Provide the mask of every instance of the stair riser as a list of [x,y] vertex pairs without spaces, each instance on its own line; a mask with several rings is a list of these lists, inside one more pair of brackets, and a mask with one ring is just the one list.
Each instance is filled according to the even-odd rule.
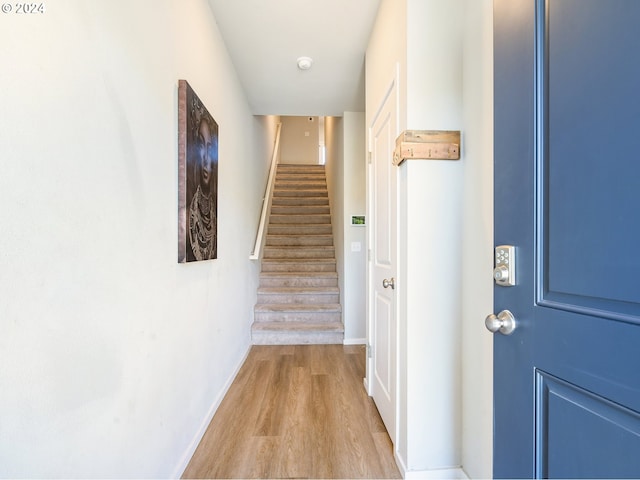
[[343,344],[344,332],[321,332],[317,333],[303,332],[276,332],[254,331],[252,334],[252,343],[255,345],[303,345],[312,344],[316,345],[323,344]]
[[265,247],[264,252],[264,259],[331,259],[335,258],[335,252],[333,247],[316,248],[310,247],[297,248],[295,247]]
[[329,206],[329,202],[328,197],[275,197],[272,201],[272,208],[276,206]]
[[276,215],[303,215],[303,216],[320,214],[325,215],[330,215],[330,210],[329,206],[303,205],[292,205],[284,206],[272,205],[271,214]]
[[327,190],[315,189],[295,190],[291,189],[274,190],[274,199],[282,197],[286,198],[309,197],[328,197]]
[[277,172],[276,177],[276,183],[282,181],[299,181],[303,182],[308,181],[326,182],[325,175],[322,174],[322,172],[318,173],[299,173],[281,172]]
[[301,260],[298,262],[279,262],[277,260],[268,262],[264,261],[262,263],[262,271],[274,273],[275,272],[281,273],[298,272],[321,272],[323,273],[336,271],[336,264],[335,260],[321,263],[311,263]]
[[307,225],[285,224],[281,224],[277,225],[270,225],[268,228],[268,235],[321,235],[332,235],[332,228],[330,224],[317,224]]
[[321,190],[326,190],[327,187],[325,182],[311,181],[300,182],[288,181],[282,181],[280,182],[276,182],[274,186],[274,190]]
[[295,172],[277,171],[276,174],[276,181],[286,180],[287,181],[300,181],[300,182],[312,180],[326,182],[326,176],[321,172]]
[[268,235],[266,239],[266,246],[333,246],[333,240],[332,236],[310,235],[306,235],[296,236],[292,235],[278,236]]
[[263,294],[259,293],[257,300],[258,304],[303,304],[307,305],[322,304],[334,304],[339,302],[339,296],[337,293],[325,294],[277,294],[273,293],[267,294]]
[[317,215],[270,215],[270,223],[273,224],[330,224],[331,222],[330,215],[315,214]]
[[340,312],[258,312],[254,312],[254,321],[258,323],[273,322],[297,322],[320,323],[325,322],[327,323],[340,322],[342,316]]
[[324,165],[317,163],[288,163],[284,162],[277,165],[278,169],[290,169],[311,170],[316,169],[324,171],[325,167]]
[[338,282],[337,278],[307,277],[277,278],[270,277],[266,278],[262,277],[259,283],[259,287],[274,288],[282,287],[286,288],[291,287],[338,287]]
[[278,166],[276,174],[314,174],[325,175],[325,170],[324,166],[317,165],[301,166],[288,166],[282,164]]

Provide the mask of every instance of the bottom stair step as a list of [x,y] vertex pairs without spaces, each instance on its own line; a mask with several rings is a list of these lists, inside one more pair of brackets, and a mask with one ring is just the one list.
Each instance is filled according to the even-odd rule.
[[256,345],[287,345],[310,344],[343,344],[344,328],[342,322],[321,322],[317,323],[307,322],[255,322],[252,327],[252,343]]

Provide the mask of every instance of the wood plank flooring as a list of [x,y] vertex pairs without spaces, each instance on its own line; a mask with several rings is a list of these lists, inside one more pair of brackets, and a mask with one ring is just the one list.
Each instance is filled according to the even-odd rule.
[[182,478],[401,478],[393,457],[391,442],[373,401],[367,396],[362,383],[365,372],[365,346],[319,345],[294,346],[253,346],[245,362],[221,404],[184,473]]

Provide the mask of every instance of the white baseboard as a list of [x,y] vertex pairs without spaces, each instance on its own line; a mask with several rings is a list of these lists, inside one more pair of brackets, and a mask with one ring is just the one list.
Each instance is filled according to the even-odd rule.
[[344,345],[364,345],[368,344],[366,338],[353,338],[349,339],[344,339],[343,342]]
[[180,479],[204,435],[213,417],[246,359],[251,349],[252,345],[250,345],[232,373],[228,378],[220,394],[215,398],[213,403],[209,409],[199,428],[170,478],[176,479]]
[[396,453],[395,456],[396,463],[404,480],[413,480],[469,480],[469,477],[465,473],[462,468],[458,467],[450,468],[445,468],[429,470],[417,470],[407,471],[403,461]]
[[404,472],[404,479],[437,480],[469,480],[467,476],[461,468],[453,468],[449,469],[445,469],[427,470]]

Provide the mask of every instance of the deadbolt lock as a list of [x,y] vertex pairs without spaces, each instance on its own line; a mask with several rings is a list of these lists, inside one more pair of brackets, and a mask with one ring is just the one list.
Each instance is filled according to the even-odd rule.
[[495,247],[495,267],[493,271],[493,276],[497,285],[504,286],[516,286],[515,269],[515,247],[508,245],[503,245]]

